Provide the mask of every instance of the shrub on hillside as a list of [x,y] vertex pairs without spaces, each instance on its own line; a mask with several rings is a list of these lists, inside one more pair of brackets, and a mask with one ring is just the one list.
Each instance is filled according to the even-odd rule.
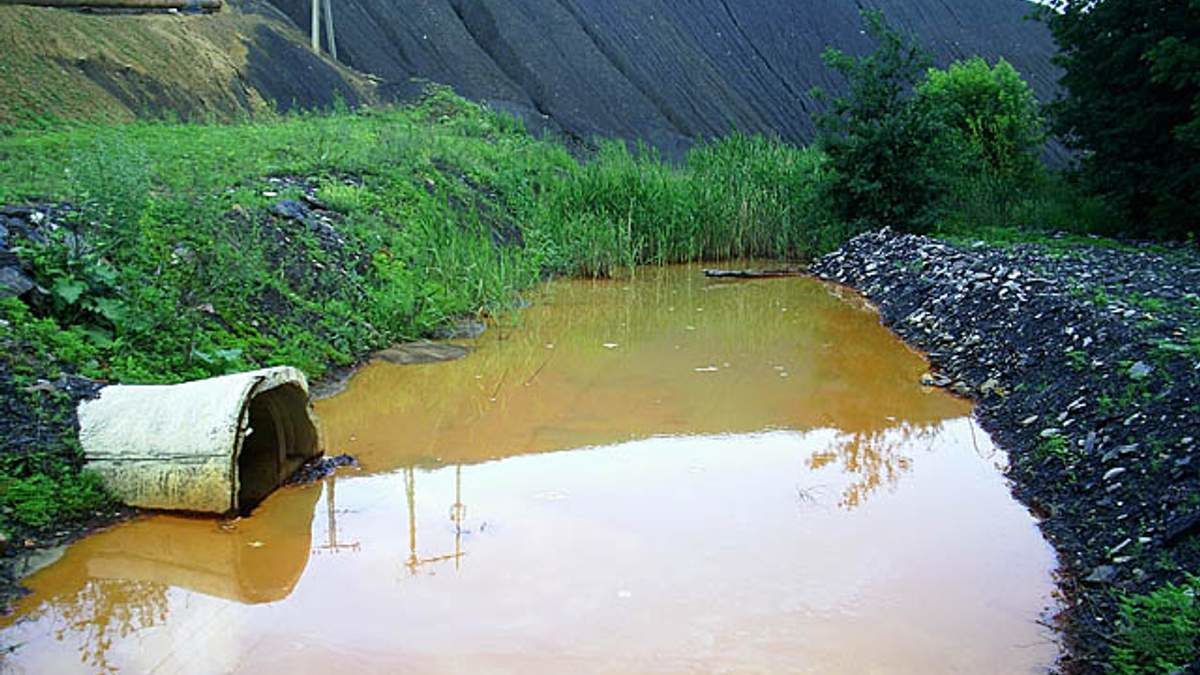
[[888,226],[907,231],[976,236],[990,231],[1010,229],[1113,233],[1113,219],[1102,203],[1081,193],[1074,184],[1044,168],[1038,157],[1046,134],[1035,96],[1016,70],[1003,59],[992,65],[977,57],[951,64],[947,69],[928,68],[928,58],[917,43],[888,26],[880,12],[863,12],[866,31],[878,44],[874,52],[857,58],[831,49],[826,54],[827,63],[849,80],[846,95],[833,99],[830,110],[817,119],[823,131],[819,141],[828,155],[832,177],[824,181],[824,202],[843,226],[840,236],[867,228]]
[[909,231],[926,231],[938,220],[940,197],[949,178],[947,174],[952,156],[942,120],[925,106],[915,105],[911,90],[931,65],[930,57],[915,40],[891,28],[879,11],[864,11],[865,32],[878,44],[876,51],[858,58],[832,48],[824,53],[825,62],[848,80],[847,94],[832,99],[830,110],[817,118],[821,133],[819,142],[829,157],[836,176],[828,183],[827,197],[835,213],[855,230],[886,225]]
[[965,173],[986,173],[1005,179],[1025,179],[1040,168],[1036,155],[1045,139],[1044,124],[1034,92],[1011,64],[1001,59],[992,67],[980,56],[950,64],[946,70],[931,69],[916,89],[917,104],[923,106],[941,122],[965,165]]
[[991,65],[979,56],[952,64],[946,69],[931,69],[916,87],[914,104],[938,119],[944,130],[941,142],[951,149],[953,164],[945,191],[945,208],[939,228],[942,232],[965,233],[996,228],[1052,229],[1079,232],[1091,229],[1097,221],[1094,208],[1083,208],[1077,193],[1069,184],[1047,171],[1038,158],[1046,137],[1045,126],[1034,92],[1015,69],[1002,59]]

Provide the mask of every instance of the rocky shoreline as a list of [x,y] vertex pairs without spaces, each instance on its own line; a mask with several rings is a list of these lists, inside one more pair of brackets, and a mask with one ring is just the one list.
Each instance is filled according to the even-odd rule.
[[878,306],[883,322],[910,344],[926,352],[935,369],[924,380],[976,400],[979,422],[1011,456],[1009,472],[1015,495],[1038,516],[1043,532],[1059,551],[1067,652],[1061,667],[1068,672],[1102,672],[1118,639],[1120,596],[1143,593],[1200,571],[1200,324],[1200,253],[1193,247],[1109,246],[1050,241],[1002,247],[981,244],[959,245],[885,230],[863,234],[811,265],[812,274],[854,288]]

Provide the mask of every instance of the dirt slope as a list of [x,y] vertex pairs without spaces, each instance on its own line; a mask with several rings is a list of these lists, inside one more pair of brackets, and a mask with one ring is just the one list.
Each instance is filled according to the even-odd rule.
[[171,113],[183,119],[224,119],[273,109],[329,107],[338,96],[350,103],[374,99],[374,84],[347,68],[310,53],[303,34],[273,6],[257,0],[239,2],[215,14],[93,14],[46,8],[0,6],[0,125],[48,117],[117,121]]
[[[463,95],[522,116],[533,130],[552,129],[583,143],[600,136],[642,140],[676,156],[696,138],[718,136],[732,129],[777,134],[795,143],[812,139],[813,86],[835,89],[841,84],[819,60],[827,45],[860,52],[869,46],[859,27],[858,6],[879,6],[894,23],[917,34],[942,63],[970,54],[1007,58],[1029,79],[1043,99],[1053,94],[1057,73],[1049,60],[1054,47],[1044,27],[1023,19],[1033,6],[1023,0],[806,0],[403,0],[337,0],[334,13],[342,66],[308,51],[309,0],[230,0],[225,10],[213,15],[150,14],[96,14],[0,5],[0,124],[50,117],[120,120],[169,112],[185,119],[225,118],[272,109],[327,107],[339,96],[349,102],[412,98],[424,79],[450,85]],[[356,72],[378,75],[380,85]]]
[[[1043,98],[1052,94],[1057,75],[1049,60],[1054,45],[1043,26],[1023,19],[1034,6],[1023,0],[805,0],[423,0],[339,0],[335,12],[339,55],[348,66],[383,77],[388,93],[405,93],[413,76],[450,84],[463,95],[521,114],[536,128],[548,124],[582,140],[597,135],[642,139],[668,150],[687,144],[690,139],[721,134],[733,127],[756,132],[777,132],[792,142],[810,139],[813,131],[810,113],[817,105],[809,93],[813,85],[834,88],[839,84],[819,59],[827,44],[858,52],[869,46],[860,29],[859,6],[879,6],[895,24],[918,34],[942,64],[965,55],[1004,56],[1023,72]],[[308,0],[271,0],[300,26],[308,26]]]

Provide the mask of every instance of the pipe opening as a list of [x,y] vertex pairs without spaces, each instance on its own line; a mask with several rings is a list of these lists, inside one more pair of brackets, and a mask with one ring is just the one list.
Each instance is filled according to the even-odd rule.
[[237,462],[237,491],[236,508],[245,515],[294,473],[306,459],[317,453],[317,436],[308,413],[308,396],[301,387],[289,383],[255,394],[250,401],[248,413],[248,427]]

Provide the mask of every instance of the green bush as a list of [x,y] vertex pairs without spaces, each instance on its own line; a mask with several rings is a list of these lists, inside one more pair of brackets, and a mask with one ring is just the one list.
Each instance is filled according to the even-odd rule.
[[25,528],[40,529],[70,520],[86,519],[93,512],[111,506],[111,499],[108,495],[99,476],[89,471],[77,472],[64,471],[58,474],[37,474],[22,478],[9,478],[0,483],[0,518],[9,529],[14,525]]
[[1131,236],[1181,238],[1196,232],[1200,201],[1200,74],[1200,2],[1180,0],[1056,0],[1041,12],[1061,50],[1056,61],[1062,69],[1063,96],[1051,105],[1050,116],[1056,133],[1081,155],[1083,184],[1114,206],[1125,217],[1124,233]]
[[946,190],[946,208],[934,233],[941,235],[989,240],[1029,239],[1056,233],[1083,235],[1116,235],[1120,233],[1120,221],[1103,200],[1079,188],[1069,177],[1038,167],[1020,180],[987,172],[960,175]]
[[820,118],[820,144],[828,154],[831,178],[824,180],[825,204],[841,227],[825,229],[841,240],[855,231],[879,226],[958,237],[1009,239],[1049,232],[1119,234],[1120,222],[1101,199],[1086,194],[1069,178],[1046,169],[1038,159],[1046,136],[1037,101],[1029,86],[1012,66],[1001,59],[993,65],[978,57],[953,63],[946,69],[927,68],[928,58],[916,42],[890,28],[879,11],[863,12],[866,31],[877,43],[876,51],[856,58],[831,49],[825,57],[828,64],[848,79],[847,95],[833,99],[831,109]]
[[1167,584],[1148,594],[1123,597],[1120,608],[1121,621],[1117,637],[1117,643],[1112,652],[1112,663],[1117,672],[1129,674],[1142,673],[1180,673],[1200,657],[1200,601],[1196,598],[1200,588],[1200,577],[1189,576],[1183,585]]
[[943,128],[942,144],[951,149],[953,168],[946,186],[943,215],[937,231],[967,234],[974,230],[983,233],[996,228],[1054,229],[1079,232],[1089,225],[1091,216],[1062,221],[1061,205],[1079,206],[1060,180],[1041,165],[1038,156],[1045,139],[1044,125],[1035,96],[1016,70],[1002,59],[992,66],[979,57],[953,63],[946,70],[930,69],[915,90],[914,104],[938,119]]
[[993,67],[979,56],[953,63],[946,70],[930,69],[925,80],[916,87],[916,102],[940,120],[963,163],[962,172],[968,175],[984,175],[1003,180],[1028,180],[1040,167],[1037,155],[1045,139],[1044,125],[1034,93],[1013,67],[1001,58]]
[[828,199],[837,216],[855,230],[887,225],[916,233],[930,229],[939,219],[942,195],[949,180],[953,156],[942,119],[927,107],[915,104],[911,91],[931,65],[930,57],[915,40],[892,29],[879,11],[863,11],[865,32],[878,44],[874,53],[856,57],[831,48],[824,53],[825,62],[848,81],[848,93],[832,99],[830,110],[817,118],[822,132],[818,141],[830,158],[834,174],[828,185]]

